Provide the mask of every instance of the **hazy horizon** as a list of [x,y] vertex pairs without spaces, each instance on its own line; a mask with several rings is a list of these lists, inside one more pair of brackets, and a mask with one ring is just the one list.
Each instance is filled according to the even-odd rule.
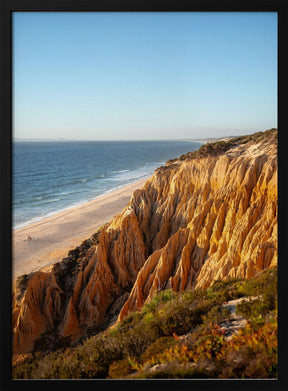
[[[38,137],[31,137],[33,138],[25,137],[13,137],[13,141],[28,141],[26,142],[33,141],[40,141],[47,142],[51,141],[68,142],[72,141],[78,142],[76,141],[82,142],[80,141],[86,142],[90,141],[109,142],[114,142],[121,141],[126,142],[157,141],[186,141],[191,142],[196,140],[215,139],[223,138],[228,137],[237,137],[243,135],[245,135],[246,133],[244,134],[235,134],[220,136],[196,138],[190,138],[161,139],[108,139],[86,139],[58,138],[52,138],[42,137],[44,138]],[[250,134],[255,133],[253,132],[247,132],[247,135]]]
[[102,140],[189,140],[249,134],[277,127],[277,12],[159,12],[122,13],[112,12],[13,12],[13,138],[29,139]]

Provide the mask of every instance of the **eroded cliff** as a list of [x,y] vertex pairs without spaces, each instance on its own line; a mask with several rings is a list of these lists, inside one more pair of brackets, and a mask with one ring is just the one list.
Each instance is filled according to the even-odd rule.
[[15,293],[13,297],[13,321],[14,349],[16,353],[32,350],[34,342],[39,347],[47,335],[52,335],[50,346],[65,340],[73,342],[110,324],[139,308],[157,291],[170,287],[175,290],[193,289],[209,286],[214,280],[232,277],[251,277],[261,270],[277,264],[277,130],[271,130],[256,135],[234,139],[227,143],[210,144],[202,147],[199,151],[168,162],[165,166],[158,169],[141,190],[137,190],[124,210],[91,238],[69,253],[68,257],[55,265],[50,273],[37,272],[25,277],[21,277],[15,285]]

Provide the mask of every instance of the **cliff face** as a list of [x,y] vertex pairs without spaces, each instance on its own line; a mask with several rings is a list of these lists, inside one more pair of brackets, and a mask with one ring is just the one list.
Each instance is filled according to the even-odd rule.
[[74,342],[86,333],[95,331],[139,308],[158,290],[169,288],[180,290],[207,287],[215,280],[231,277],[251,277],[261,270],[277,264],[277,130],[266,132],[262,136],[249,141],[240,138],[219,154],[212,153],[195,158],[188,155],[182,160],[175,160],[158,169],[142,189],[135,192],[126,208],[110,223],[53,267],[51,273],[34,273],[15,287],[13,311],[14,352],[22,352],[32,350],[34,341],[43,333],[50,330],[56,339],[68,337]]

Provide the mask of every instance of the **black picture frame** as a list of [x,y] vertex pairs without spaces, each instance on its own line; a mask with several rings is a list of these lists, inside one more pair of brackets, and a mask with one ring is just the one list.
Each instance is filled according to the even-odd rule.
[[[285,110],[286,106],[287,72],[287,60],[285,55],[287,51],[287,33],[288,17],[286,1],[263,1],[227,0],[223,1],[201,0],[189,1],[181,0],[177,1],[163,0],[148,1],[140,0],[71,0],[1,0],[1,83],[1,99],[0,103],[1,111],[1,153],[1,224],[0,295],[1,317],[0,330],[1,354],[0,359],[1,377],[0,390],[95,390],[117,389],[121,387],[126,390],[133,390],[139,387],[153,389],[170,387],[174,390],[210,390],[214,389],[229,390],[288,390],[288,368],[286,364],[286,353],[288,349],[287,338],[287,294],[285,287],[288,276],[285,243],[287,239],[287,210],[286,203],[288,199],[287,178],[287,159],[285,151],[285,134],[288,130]],[[11,183],[12,169],[12,64],[11,46],[12,32],[12,13],[18,11],[49,12],[53,11],[88,12],[114,11],[121,12],[127,11],[132,12],[220,12],[277,12],[278,16],[278,104],[279,172],[278,176],[279,204],[279,264],[278,268],[279,285],[279,376],[277,380],[206,379],[200,380],[170,380],[166,379],[152,380],[42,380],[11,380],[11,296],[12,274],[12,245],[11,232],[12,222],[11,203],[12,187]]]

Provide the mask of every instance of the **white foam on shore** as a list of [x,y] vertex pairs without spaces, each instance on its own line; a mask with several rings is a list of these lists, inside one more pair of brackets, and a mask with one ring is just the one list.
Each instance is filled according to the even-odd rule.
[[[162,162],[147,163],[143,166],[133,170],[128,170],[126,169],[115,171],[113,176],[105,177],[104,181],[112,184],[113,188],[107,189],[107,184],[105,189],[98,189],[99,193],[97,195],[93,194],[93,191],[88,195],[79,191],[72,191],[70,194],[80,193],[87,197],[77,200],[70,200],[70,202],[64,206],[58,207],[55,204],[56,209],[48,211],[43,211],[43,214],[28,218],[29,219],[12,225],[14,231],[25,227],[31,224],[39,222],[56,214],[82,205],[88,202],[111,193],[115,191],[144,179],[148,179],[156,169],[166,163],[161,161]],[[52,204],[64,200],[59,198],[40,202],[37,206]],[[58,196],[62,193],[65,198],[70,195],[66,190],[62,192],[49,195],[49,197]],[[83,182],[87,181],[86,177]],[[46,197],[40,197],[43,199]]]
[[114,192],[138,182],[142,180],[147,179],[151,177],[151,174],[147,175],[143,175],[143,177],[135,179],[133,181],[119,185],[103,192],[95,197],[91,197],[87,199],[79,201],[80,202],[73,203],[63,208],[52,211],[45,214],[41,216],[34,217],[22,223],[18,224],[13,227],[13,231],[15,231],[23,228],[30,225],[31,224],[37,223],[45,219],[53,216],[59,213],[64,212],[68,210],[76,208],[94,200],[96,200],[104,196]]

